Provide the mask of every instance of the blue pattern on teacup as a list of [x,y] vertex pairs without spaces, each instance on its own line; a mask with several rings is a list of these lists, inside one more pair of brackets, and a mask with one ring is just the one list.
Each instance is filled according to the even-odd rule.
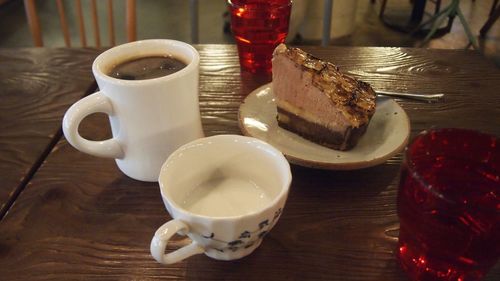
[[257,229],[253,231],[246,230],[241,233],[237,239],[229,242],[216,239],[217,236],[214,232],[209,235],[201,235],[206,239],[212,240],[226,244],[226,247],[220,248],[215,248],[218,252],[223,252],[227,250],[235,252],[243,248],[245,249],[250,247],[254,245],[258,241],[264,237],[269,231],[269,229],[282,214],[282,208],[279,208],[274,214],[272,220],[266,219],[262,221],[257,225]]

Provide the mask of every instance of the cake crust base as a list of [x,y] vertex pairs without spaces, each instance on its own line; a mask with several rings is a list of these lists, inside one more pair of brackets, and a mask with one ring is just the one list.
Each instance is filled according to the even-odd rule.
[[[334,149],[343,151],[351,149],[356,145],[358,141],[365,132],[369,124],[366,124],[357,128],[349,127],[343,132],[338,132],[332,131],[327,128],[304,119],[278,106],[277,109],[278,113],[277,115],[278,125],[281,127],[297,134],[304,138],[324,146]],[[293,123],[293,127],[289,125]]]

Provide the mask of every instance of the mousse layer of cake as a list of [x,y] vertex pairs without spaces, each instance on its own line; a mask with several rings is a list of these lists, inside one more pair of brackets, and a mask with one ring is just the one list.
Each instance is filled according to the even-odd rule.
[[341,73],[335,65],[321,60],[297,48],[287,48],[283,43],[276,48],[273,57],[273,92],[276,97],[278,109],[278,121],[279,125],[310,140],[329,147],[340,150],[348,150],[355,146],[357,142],[366,130],[369,122],[375,111],[375,92],[368,84]]

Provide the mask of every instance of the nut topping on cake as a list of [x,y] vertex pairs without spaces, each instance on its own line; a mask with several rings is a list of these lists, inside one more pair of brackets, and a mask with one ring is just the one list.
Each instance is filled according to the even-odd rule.
[[368,124],[375,111],[375,92],[368,84],[342,73],[334,64],[322,60],[311,55],[298,48],[289,48],[282,44],[275,49],[273,56],[273,91],[277,99],[278,111],[278,121],[281,126],[299,134],[308,139],[336,149],[345,150],[352,148],[365,131]]

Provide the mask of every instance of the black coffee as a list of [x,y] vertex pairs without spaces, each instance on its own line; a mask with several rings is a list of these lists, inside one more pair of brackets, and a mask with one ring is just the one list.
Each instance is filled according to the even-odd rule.
[[108,75],[117,79],[130,80],[140,80],[156,78],[166,76],[176,72],[186,67],[185,63],[171,56],[151,56],[147,57],[142,57],[128,60],[120,63],[113,67],[113,68]]

